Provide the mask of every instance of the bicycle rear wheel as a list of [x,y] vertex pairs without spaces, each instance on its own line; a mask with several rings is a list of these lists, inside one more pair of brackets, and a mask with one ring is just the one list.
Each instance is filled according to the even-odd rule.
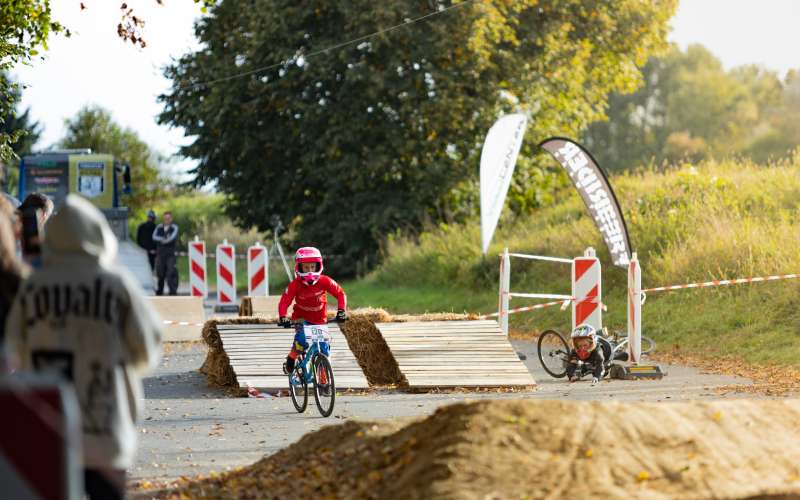
[[333,370],[327,357],[317,353],[312,360],[312,377],[314,388],[314,394],[315,402],[319,411],[323,417],[328,417],[332,413],[335,401],[335,387]]
[[301,366],[302,362],[298,359],[298,364],[288,377],[289,381],[289,390],[294,408],[300,413],[304,412],[307,407],[308,401],[308,386]]
[[656,342],[652,339],[643,335],[641,338],[641,354],[646,355],[650,353],[654,350],[656,346]]
[[555,378],[563,378],[566,374],[569,352],[567,341],[557,332],[553,330],[547,330],[540,335],[538,341],[538,356],[543,369],[550,375]]

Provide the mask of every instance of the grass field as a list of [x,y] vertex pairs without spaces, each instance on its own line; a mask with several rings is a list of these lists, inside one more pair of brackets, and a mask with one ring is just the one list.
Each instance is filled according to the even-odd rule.
[[[698,165],[684,165],[662,172],[648,171],[612,177],[629,229],[632,245],[641,260],[644,288],[701,281],[800,272],[800,152],[792,160],[770,165],[758,165],[745,161],[711,161]],[[455,226],[442,226],[426,232],[417,238],[396,238],[389,242],[383,265],[365,279],[346,284],[353,305],[381,306],[393,312],[453,311],[491,312],[497,309],[498,255],[505,245],[518,252],[569,257],[580,255],[587,246],[596,248],[603,264],[604,303],[608,306],[603,322],[613,329],[625,329],[626,270],[611,266],[604,243],[575,191],[564,191],[559,204],[516,218],[507,214],[502,220],[487,256],[480,255],[480,233],[477,221]],[[643,309],[643,333],[655,338],[663,350],[675,348],[704,354],[737,356],[752,362],[800,365],[800,284],[795,280],[708,289],[686,290],[650,295]],[[568,265],[512,260],[512,291],[570,293]],[[553,308],[511,316],[511,328],[533,333],[549,328],[569,330],[570,312]],[[532,301],[514,300],[511,307],[526,305]]]

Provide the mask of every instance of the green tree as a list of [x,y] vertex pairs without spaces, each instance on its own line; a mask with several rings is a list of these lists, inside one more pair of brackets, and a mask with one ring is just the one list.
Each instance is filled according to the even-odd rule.
[[653,161],[697,160],[711,155],[720,156],[746,152],[768,129],[769,118],[782,103],[783,85],[774,73],[754,65],[741,66],[726,72],[718,58],[701,45],[690,45],[685,52],[674,46],[668,53],[650,59],[643,70],[645,86],[630,94],[615,93],[609,100],[608,120],[591,124],[585,135],[585,140],[602,165],[611,170],[627,169]]
[[[25,109],[21,114],[18,108],[22,98],[20,87],[13,82],[9,82],[9,87],[11,87],[11,108],[6,110],[5,115],[0,115],[0,133],[5,133],[9,135],[18,135],[19,139],[14,143],[10,145],[17,156],[21,156],[31,153],[33,147],[40,138],[42,130],[40,124],[32,119],[30,115],[30,108]],[[4,80],[8,77],[4,74],[0,74],[0,80]]]
[[800,70],[790,70],[784,80],[780,100],[777,104],[768,109],[766,123],[762,124],[761,133],[750,143],[745,152],[756,161],[763,162],[776,158],[785,157],[800,145]]
[[[5,74],[19,63],[27,63],[37,54],[40,47],[47,48],[47,39],[51,33],[66,32],[63,26],[51,19],[50,0],[16,0],[0,2],[0,73]],[[19,91],[18,85],[0,76],[0,120],[5,120],[12,115],[15,108],[15,97]],[[23,134],[25,130],[15,129],[12,133],[6,128],[0,132],[0,162],[7,162],[15,156],[12,146]]]
[[60,142],[60,146],[66,148],[91,148],[93,152],[113,154],[117,160],[131,165],[132,193],[124,198],[127,206],[134,211],[146,209],[164,196],[168,184],[159,174],[158,165],[163,159],[140,139],[136,132],[128,128],[124,128],[115,122],[110,112],[98,106],[85,106],[74,117],[65,121],[65,136]]
[[[480,150],[486,131],[501,113],[520,110],[531,115],[526,154],[530,155],[536,142],[552,134],[573,135],[602,115],[609,91],[632,91],[639,82],[639,68],[663,43],[676,1],[644,2],[633,0],[474,0],[470,2],[390,0],[378,3],[366,0],[296,2],[288,0],[256,0],[245,5],[229,0],[221,2],[195,28],[203,48],[182,58],[165,70],[174,86],[162,99],[165,106],[159,121],[184,128],[194,139],[181,153],[198,161],[196,184],[214,182],[228,197],[227,211],[239,224],[267,229],[273,213],[292,223],[298,244],[319,244],[327,252],[345,255],[351,266],[337,266],[337,272],[353,272],[355,263],[372,264],[385,237],[398,229],[416,231],[426,222],[444,221],[460,205],[472,204]],[[401,24],[412,18],[445,9],[437,16],[324,52],[320,50]],[[520,178],[533,178],[542,173],[538,162],[526,158],[520,168]],[[518,200],[527,196],[525,185],[515,184],[513,191]]]
[[[41,125],[31,119],[30,108],[21,113],[17,109],[21,100],[20,88],[11,81],[8,86],[11,96],[11,106],[5,111],[5,115],[0,115],[0,134],[9,137],[17,137],[16,141],[10,144],[14,155],[18,158],[31,152],[33,146],[38,140],[41,134]],[[0,189],[12,193],[16,192],[18,179],[18,172],[15,168],[18,162],[16,158],[11,157],[4,161],[0,160]],[[4,73],[0,73],[0,80],[6,81],[8,76]]]

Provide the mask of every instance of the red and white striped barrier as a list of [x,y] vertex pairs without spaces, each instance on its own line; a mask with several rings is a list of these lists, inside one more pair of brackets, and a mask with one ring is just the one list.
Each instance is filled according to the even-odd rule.
[[592,326],[598,331],[602,330],[602,316],[601,299],[602,295],[601,284],[601,265],[593,248],[588,248],[583,257],[576,257],[572,262],[572,295],[575,299],[572,311],[572,328],[582,324],[588,324]]
[[[602,318],[601,311],[604,306],[601,301],[601,271],[599,259],[595,256],[594,249],[588,248],[584,256],[571,259],[544,256],[510,253],[507,247],[501,255],[500,270],[500,278],[498,312],[482,316],[480,318],[498,317],[498,322],[503,332],[508,335],[508,316],[511,314],[545,308],[561,304],[564,309],[572,302],[572,318],[573,326],[583,323],[588,323],[598,329],[602,329]],[[567,264],[572,266],[572,295],[544,293],[519,293],[510,291],[510,257]],[[555,299],[557,301],[512,309],[509,308],[509,301],[513,297],[535,299]]]
[[165,325],[189,326],[204,326],[204,323],[200,323],[192,322],[180,321],[164,320],[161,322]]
[[268,290],[268,278],[267,255],[267,249],[258,242],[256,244],[248,248],[248,259],[247,263],[248,269],[248,296],[265,296],[269,295]]
[[218,305],[236,305],[235,264],[235,248],[224,239],[223,243],[219,244],[216,249],[217,281]]
[[205,242],[200,240],[196,235],[194,241],[189,243],[189,270],[191,295],[207,298],[208,294],[205,248]]
[[687,289],[720,286],[755,283],[760,282],[775,281],[789,279],[796,279],[800,278],[800,274],[785,274],[781,275],[775,275],[763,277],[759,277],[743,278],[727,280],[715,280],[706,282],[667,286],[650,288],[642,290],[642,292],[657,292]]
[[[558,305],[561,305],[562,309],[568,307],[571,301],[571,300],[557,301],[511,309],[505,312],[508,314],[512,314],[516,313],[529,311],[546,308]],[[501,314],[499,313],[492,313],[480,316],[477,318],[482,320],[494,317],[497,317]]]
[[[26,373],[13,377],[4,377],[0,382],[0,407],[4,408],[0,416],[0,474],[3,498],[60,499],[83,498],[83,484],[81,422],[80,408],[73,387],[42,375]],[[57,364],[49,369],[65,369]]]

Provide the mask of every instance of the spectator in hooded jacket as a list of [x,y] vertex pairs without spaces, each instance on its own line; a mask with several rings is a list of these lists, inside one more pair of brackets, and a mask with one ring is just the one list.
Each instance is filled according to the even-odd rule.
[[62,208],[50,220],[44,237],[42,267],[34,270],[17,293],[6,323],[5,351],[8,360],[18,371],[52,372],[73,384],[81,409],[85,488],[91,498],[124,498],[126,469],[133,465],[136,443],[135,420],[144,396],[140,376],[155,367],[160,357],[161,327],[154,313],[144,300],[138,283],[114,262],[117,250],[117,242],[104,216],[88,201],[76,195],[68,195]]

